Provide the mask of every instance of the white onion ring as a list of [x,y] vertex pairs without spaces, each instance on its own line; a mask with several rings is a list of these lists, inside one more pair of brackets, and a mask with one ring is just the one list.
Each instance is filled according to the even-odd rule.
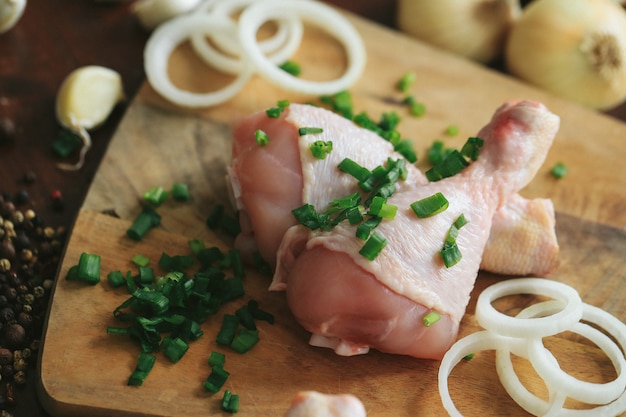
[[[354,83],[360,76],[365,66],[366,56],[365,48],[359,34],[346,18],[329,6],[317,2],[307,1],[266,0],[251,5],[244,10],[239,19],[239,38],[242,49],[246,56],[254,65],[257,71],[271,82],[286,89],[305,94],[316,95],[333,94],[346,89]],[[259,48],[256,39],[256,34],[261,25],[270,19],[286,18],[296,16],[315,25],[336,37],[344,47],[348,58],[348,67],[344,74],[335,80],[323,82],[305,80],[295,77],[284,71],[268,60]]]
[[448,383],[448,379],[454,367],[467,355],[478,351],[489,350],[494,350],[504,348],[509,352],[524,354],[527,349],[527,341],[524,339],[513,338],[505,336],[494,334],[488,331],[480,331],[467,336],[457,341],[445,354],[441,362],[438,373],[438,387],[443,406],[451,417],[463,417],[454,404],[449,391]]
[[[506,349],[497,349],[496,354],[496,366],[501,383],[511,398],[526,411],[537,416],[546,416],[550,415],[580,417],[615,417],[626,412],[626,389],[615,401],[591,409],[581,410],[573,410],[561,408],[554,414],[555,399],[551,398],[551,404],[531,393],[520,381],[513,368],[510,356],[510,352]],[[583,304],[583,320],[593,323],[602,327],[605,331],[613,336],[622,349],[626,349],[626,326],[608,312],[588,304]],[[562,308],[562,303],[551,301],[533,305],[519,312],[518,317],[532,317],[542,314],[552,314]],[[555,395],[554,388],[548,385],[551,396]],[[563,398],[564,394],[558,393]],[[528,358],[528,356],[516,354]]]
[[[521,278],[513,280],[502,281],[487,288],[479,295],[476,307],[476,318],[479,324],[484,328],[500,335],[513,337],[540,338],[557,334],[566,330],[579,321],[582,316],[582,300],[574,288],[562,283],[542,278]],[[492,304],[495,299],[514,294],[531,294],[548,296],[562,301],[566,304],[563,309],[548,317],[534,318],[518,318],[509,316],[497,311]]]
[[[221,71],[231,74],[239,74],[247,64],[242,57],[242,51],[239,43],[235,20],[229,15],[234,11],[242,9],[258,0],[239,0],[215,1],[204,3],[195,13],[209,13],[216,15],[221,19],[230,19],[233,23],[233,29],[227,33],[221,32],[212,33],[211,38],[227,54],[222,52],[208,42],[203,33],[196,33],[191,36],[191,43],[195,51],[203,60]],[[281,64],[288,60],[297,50],[300,44],[304,29],[301,21],[294,17],[277,20],[277,32],[269,38],[258,42],[259,49],[265,54],[271,54],[266,58],[275,65]]]
[[157,92],[170,101],[183,107],[207,107],[227,101],[240,91],[251,76],[253,72],[251,67],[246,67],[231,84],[219,90],[206,93],[195,93],[180,89],[173,84],[168,75],[167,66],[169,58],[176,47],[195,33],[211,34],[218,31],[232,30],[233,23],[227,19],[220,19],[216,16],[200,14],[189,14],[173,18],[158,26],[147,41],[144,51],[144,57],[146,76],[151,85]]

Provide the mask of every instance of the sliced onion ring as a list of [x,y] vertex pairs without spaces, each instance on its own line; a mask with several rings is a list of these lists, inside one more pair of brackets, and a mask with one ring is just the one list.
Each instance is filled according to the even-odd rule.
[[[487,288],[479,295],[476,307],[476,319],[482,327],[495,333],[504,336],[528,338],[540,338],[560,333],[571,327],[582,318],[582,301],[575,289],[565,284],[543,278],[520,278],[518,279],[502,281]],[[514,294],[530,294],[547,296],[564,302],[563,309],[548,317],[534,318],[518,318],[509,316],[496,310],[492,304],[495,299]]]
[[[242,57],[241,47],[239,46],[238,35],[235,22],[229,15],[234,11],[239,10],[259,0],[229,0],[227,1],[216,1],[210,2],[196,10],[196,13],[208,13],[219,16],[220,19],[230,19],[233,23],[233,30],[226,32],[216,32],[211,34],[211,38],[218,47],[214,47],[207,39],[204,33],[196,33],[191,36],[191,43],[195,51],[205,62],[226,73],[239,74],[247,64]],[[301,20],[291,17],[284,19],[277,20],[277,32],[272,36],[257,43],[259,48],[264,54],[269,54],[267,59],[275,65],[281,64],[289,59],[297,50],[301,42],[304,29]],[[221,52],[219,48],[226,52]]]
[[[531,414],[544,416],[551,415],[547,410],[553,411],[556,404],[554,398],[551,399],[551,404],[531,393],[520,381],[513,368],[508,349],[504,348],[496,350],[496,366],[501,383],[511,398],[524,409]],[[626,349],[626,325],[606,311],[588,304],[583,304],[583,320],[600,326],[609,334],[613,336],[622,349]],[[563,409],[553,415],[560,416],[585,417],[614,417],[626,412],[626,390],[622,389],[622,394],[614,401],[594,408],[581,410]],[[521,311],[517,317],[532,317],[544,314],[552,314],[562,308],[562,303],[550,301],[533,305]],[[556,394],[554,386],[547,384],[552,397],[560,396],[562,399],[565,395],[561,393]],[[515,354],[528,359],[528,355]],[[623,359],[621,352],[619,356]]]
[[[239,19],[239,38],[242,49],[246,56],[254,65],[257,71],[271,82],[283,88],[304,94],[315,95],[333,94],[348,88],[359,78],[365,66],[366,56],[365,47],[357,31],[346,18],[332,8],[319,2],[304,1],[266,0],[251,5],[244,10]],[[301,79],[293,76],[270,62],[260,49],[256,40],[257,31],[263,23],[271,19],[286,18],[296,16],[324,30],[338,39],[345,49],[348,59],[348,67],[342,76],[334,80],[328,81],[313,81]]]
[[504,348],[509,352],[524,354],[527,349],[527,341],[523,339],[513,338],[494,334],[488,331],[480,331],[467,336],[457,341],[445,354],[441,362],[438,373],[438,387],[443,405],[446,410],[451,417],[463,417],[454,404],[451,398],[448,386],[448,379],[453,369],[463,358],[469,354],[484,350],[494,350]]
[[195,33],[201,33],[209,35],[215,32],[233,30],[231,21],[227,19],[220,19],[216,16],[207,15],[194,13],[173,18],[158,26],[147,41],[144,51],[144,57],[146,76],[152,87],[160,94],[175,104],[185,107],[207,107],[227,101],[238,93],[244,86],[251,76],[253,72],[251,67],[245,67],[233,82],[220,90],[204,93],[196,93],[180,89],[171,82],[167,70],[169,58],[176,47]]

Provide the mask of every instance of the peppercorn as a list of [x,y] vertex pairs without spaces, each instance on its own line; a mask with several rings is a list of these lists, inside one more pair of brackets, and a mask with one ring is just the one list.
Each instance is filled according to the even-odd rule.
[[4,323],[8,323],[12,321],[15,317],[15,313],[12,307],[8,306],[6,306],[0,310],[0,320]]
[[8,258],[4,258],[0,259],[0,271],[5,272],[9,271],[11,268],[11,263]]
[[2,365],[9,364],[13,362],[13,352],[10,350],[6,348],[0,348],[0,365]]
[[9,347],[14,349],[23,347],[26,340],[26,332],[23,326],[17,323],[14,323],[4,328],[3,332],[6,339],[6,342]]

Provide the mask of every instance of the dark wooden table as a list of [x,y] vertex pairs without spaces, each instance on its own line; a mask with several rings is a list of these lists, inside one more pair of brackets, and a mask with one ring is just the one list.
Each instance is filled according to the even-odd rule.
[[[12,195],[25,190],[29,197],[28,207],[33,208],[49,225],[71,227],[109,141],[123,115],[127,105],[144,81],[142,51],[149,34],[141,28],[131,11],[131,1],[114,1],[30,0],[22,18],[12,30],[0,35],[0,193]],[[52,151],[51,145],[60,130],[54,111],[57,89],[67,74],[75,68],[94,63],[114,69],[121,74],[129,101],[117,107],[104,125],[92,132],[93,146],[82,169],[76,172],[67,172],[57,169],[56,164],[59,160]],[[390,27],[394,26],[395,2],[388,0],[332,0],[330,2]],[[36,369],[28,370],[27,384],[16,389],[16,404],[7,408],[14,416],[47,416],[39,404],[36,394]],[[626,122],[626,104],[606,113]],[[63,205],[59,205],[52,197],[53,192],[61,192]],[[36,176],[34,182],[27,184],[23,180],[26,173]]]

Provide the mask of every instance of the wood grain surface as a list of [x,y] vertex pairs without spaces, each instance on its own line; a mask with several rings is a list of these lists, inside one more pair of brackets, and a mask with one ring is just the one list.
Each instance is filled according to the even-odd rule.
[[[192,111],[171,107],[146,84],[128,109],[91,185],[68,245],[52,303],[40,368],[42,402],[52,415],[186,416],[220,415],[218,399],[202,392],[201,383],[207,375],[206,356],[216,347],[211,336],[218,325],[214,320],[206,324],[205,337],[197,342],[181,362],[171,365],[162,358],[142,388],[126,387],[125,382],[134,365],[138,346],[105,333],[115,307],[125,298],[125,293],[111,290],[106,283],[90,287],[63,280],[64,274],[84,250],[99,253],[103,258],[103,277],[110,270],[130,268],[129,259],[138,252],[156,259],[162,252],[179,253],[185,250],[187,239],[198,238],[226,247],[231,243],[203,226],[209,209],[215,202],[227,202],[225,171],[230,151],[230,132],[233,124],[251,112],[265,109],[285,97],[293,102],[314,100],[286,92],[257,77],[232,101],[208,110]],[[552,198],[558,211],[557,231],[562,249],[561,266],[551,277],[574,286],[586,302],[606,309],[624,321],[626,317],[624,298],[626,246],[626,174],[619,168],[626,149],[626,125],[558,99],[479,66],[441,52],[375,24],[350,16],[367,43],[368,65],[362,78],[352,90],[356,109],[375,115],[395,109],[403,118],[399,130],[414,141],[421,157],[434,139],[445,139],[450,146],[458,145],[484,125],[498,106],[511,98],[540,100],[561,117],[561,128],[544,167],[522,194]],[[281,293],[267,293],[268,280],[250,271],[246,278],[247,295],[270,307],[279,320],[275,325],[261,326],[262,342],[246,355],[227,354],[227,365],[233,374],[226,387],[242,395],[241,416],[282,416],[292,396],[301,389],[316,389],[329,393],[350,392],[362,398],[370,416],[444,416],[436,387],[437,362],[376,353],[350,358],[338,357],[328,350],[308,347],[308,336],[291,318]],[[460,366],[451,379],[454,400],[467,415],[526,416],[504,393],[493,370],[493,355],[487,352]],[[124,238],[124,232],[139,210],[140,194],[154,185],[168,186],[178,181],[189,184],[192,195],[191,203],[168,203],[160,209],[164,221],[139,244]],[[337,45],[318,32],[308,30],[303,47],[295,58],[308,71],[302,76],[333,77],[326,63],[343,63],[343,55]],[[552,344],[559,358],[589,356],[594,360],[575,360],[575,373],[593,380],[609,380],[614,374],[607,359],[582,341],[562,335]],[[180,49],[169,66],[179,85],[202,90],[213,87],[214,80],[187,48]],[[423,118],[409,117],[393,85],[409,69],[417,73],[414,95],[428,106]],[[481,273],[461,328],[461,336],[478,329],[472,315],[476,295],[489,284],[503,278]],[[570,166],[570,174],[557,181],[548,172],[558,160]],[[530,386],[542,389],[527,364],[519,364]],[[445,138],[443,130],[452,123],[462,130],[456,138]],[[531,300],[524,297],[503,306],[512,311]],[[103,215],[102,211],[114,211],[121,219]]]

